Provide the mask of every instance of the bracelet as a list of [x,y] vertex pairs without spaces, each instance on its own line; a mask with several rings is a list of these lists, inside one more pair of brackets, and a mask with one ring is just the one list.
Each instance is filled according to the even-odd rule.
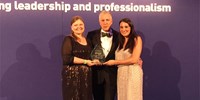
[[87,64],[87,61],[85,60],[84,59],[83,64]]

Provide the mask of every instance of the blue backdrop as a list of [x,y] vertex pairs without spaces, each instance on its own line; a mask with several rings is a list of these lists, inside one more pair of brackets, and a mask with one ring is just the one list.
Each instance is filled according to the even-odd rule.
[[[119,31],[119,27],[118,23],[121,18],[128,17],[133,21],[137,32],[143,37],[144,46],[142,54],[144,75],[144,100],[199,100],[199,92],[200,52],[199,54],[200,46],[200,4],[199,0],[150,0],[124,0],[126,1],[117,0],[113,1],[109,0],[102,0],[98,1],[92,0],[79,1],[57,0],[58,3],[64,2],[70,5],[77,4],[87,4],[89,1],[92,4],[110,4],[113,2],[116,4],[146,4],[155,3],[163,5],[171,5],[171,12],[150,12],[118,11],[110,11],[113,15],[113,28]],[[12,3],[12,10],[9,12],[4,11],[2,5],[0,11],[0,100],[62,100],[61,87],[61,76],[60,74],[62,66],[60,51],[62,40],[64,36],[70,34],[70,21],[72,16],[79,15],[85,19],[86,27],[85,36],[88,31],[99,28],[98,17],[99,12],[95,13],[92,11],[73,11],[72,9],[68,12],[52,10],[18,10],[14,9],[14,0],[6,1],[8,0],[1,0],[0,3]],[[22,3],[33,3],[35,0],[15,0]],[[37,2],[44,3],[53,3],[56,1],[46,0],[37,0]]]

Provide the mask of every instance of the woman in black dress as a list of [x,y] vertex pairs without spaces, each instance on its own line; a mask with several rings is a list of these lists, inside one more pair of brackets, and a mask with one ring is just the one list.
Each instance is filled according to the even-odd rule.
[[62,56],[63,62],[62,79],[63,99],[64,100],[92,100],[92,87],[91,80],[92,82],[91,75],[91,67],[89,66],[93,66],[95,64],[93,60],[92,62],[90,59],[90,56],[91,48],[89,43],[83,35],[85,28],[83,20],[80,16],[74,16],[71,21],[71,26],[72,34],[68,36],[65,37],[62,46]]

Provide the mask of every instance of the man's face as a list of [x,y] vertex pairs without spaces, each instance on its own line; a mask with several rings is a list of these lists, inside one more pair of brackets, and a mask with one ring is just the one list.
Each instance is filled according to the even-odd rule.
[[109,14],[101,14],[99,18],[99,22],[102,30],[103,29],[105,31],[109,31],[110,28],[112,24],[112,16]]

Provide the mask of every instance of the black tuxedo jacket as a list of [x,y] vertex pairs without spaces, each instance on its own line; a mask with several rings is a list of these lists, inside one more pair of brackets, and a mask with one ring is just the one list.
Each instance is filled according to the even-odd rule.
[[[101,29],[99,29],[92,31],[88,32],[87,37],[87,38],[91,44],[92,46],[93,49],[94,47],[95,46],[98,44],[101,44],[101,39],[100,41],[101,37]],[[107,61],[111,59],[115,59],[115,50],[117,49],[118,45],[118,34],[120,33],[112,29],[112,33],[113,37],[111,49],[106,58],[106,62]],[[112,67],[104,66],[100,66],[102,67],[98,67],[97,69],[101,69],[110,70],[117,69],[117,67]]]

